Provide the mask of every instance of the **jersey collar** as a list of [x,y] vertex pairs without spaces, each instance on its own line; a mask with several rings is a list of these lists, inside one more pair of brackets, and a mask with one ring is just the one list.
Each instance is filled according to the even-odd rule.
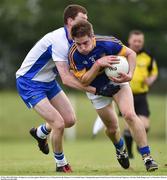
[[67,28],[68,27],[64,26],[65,34],[66,32],[66,37],[70,45],[72,45],[73,41],[72,39],[69,39]]
[[95,49],[96,46],[96,37],[94,37],[93,40],[93,45]]
[[135,53],[138,54],[142,54],[140,53],[145,52],[145,50],[143,47],[142,49]]

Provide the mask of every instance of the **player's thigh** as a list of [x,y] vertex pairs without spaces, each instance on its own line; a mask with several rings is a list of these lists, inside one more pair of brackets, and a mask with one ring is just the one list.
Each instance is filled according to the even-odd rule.
[[134,105],[133,97],[131,89],[129,85],[125,85],[123,86],[122,86],[118,93],[114,95],[114,99],[118,106],[120,111],[121,111],[122,115],[124,115],[128,113],[133,114],[135,114]]
[[44,119],[45,119],[47,123],[52,127],[50,128],[63,128],[64,124],[64,121],[61,115],[52,105],[48,99],[49,98],[45,98],[43,99],[34,106],[34,110]]
[[111,127],[111,125],[114,129],[114,127],[117,128],[118,126],[118,119],[113,103],[110,104],[100,109],[96,109],[97,112],[100,117],[105,125],[107,126],[105,127]]
[[54,106],[61,115],[63,117],[64,121],[67,126],[69,125],[69,126],[74,124],[75,123],[75,119],[76,119],[74,110],[71,103],[70,102],[68,98],[62,90],[61,92],[60,92],[50,100],[51,104]]

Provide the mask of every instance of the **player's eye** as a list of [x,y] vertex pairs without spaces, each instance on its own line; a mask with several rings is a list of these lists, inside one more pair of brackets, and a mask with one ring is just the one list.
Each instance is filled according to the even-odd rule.
[[84,45],[87,45],[89,41],[87,40],[88,41],[83,42]]
[[80,46],[85,45],[87,45],[89,41],[88,40],[82,43],[76,42],[76,45],[80,47]]
[[81,44],[77,42],[76,43],[77,46],[81,46]]

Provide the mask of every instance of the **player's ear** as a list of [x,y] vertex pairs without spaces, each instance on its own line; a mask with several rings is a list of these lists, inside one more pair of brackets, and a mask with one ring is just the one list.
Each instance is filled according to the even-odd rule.
[[91,38],[93,38],[94,40],[95,36],[94,33],[93,35],[92,33]]
[[68,26],[72,26],[73,24],[73,19],[69,17],[67,20],[67,24]]

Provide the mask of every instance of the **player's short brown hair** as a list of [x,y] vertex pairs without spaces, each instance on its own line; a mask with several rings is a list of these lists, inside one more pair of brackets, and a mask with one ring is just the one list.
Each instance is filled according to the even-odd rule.
[[72,5],[68,5],[64,10],[64,24],[68,24],[67,23],[68,18],[76,19],[75,18],[78,14],[79,13],[87,14],[87,12],[86,8],[85,8],[82,6],[75,4],[70,4]]
[[140,30],[133,30],[129,32],[129,38],[133,35],[143,35],[144,37],[144,33]]
[[75,37],[78,38],[86,36],[86,35],[90,37],[94,35],[92,24],[87,21],[83,20],[81,20],[79,21],[72,26],[71,32],[71,36],[74,40]]

